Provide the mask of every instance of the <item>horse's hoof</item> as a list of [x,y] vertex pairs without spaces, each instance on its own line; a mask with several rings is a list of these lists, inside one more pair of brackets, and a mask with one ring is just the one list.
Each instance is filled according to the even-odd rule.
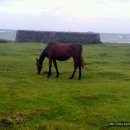
[[75,77],[70,77],[70,79],[73,79]]

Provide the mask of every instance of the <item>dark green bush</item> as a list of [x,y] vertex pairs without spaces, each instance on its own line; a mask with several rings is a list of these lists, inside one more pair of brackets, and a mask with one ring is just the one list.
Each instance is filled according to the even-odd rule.
[[0,43],[9,43],[14,41],[8,40],[0,39]]
[[2,39],[0,39],[0,43],[7,43],[9,41]]

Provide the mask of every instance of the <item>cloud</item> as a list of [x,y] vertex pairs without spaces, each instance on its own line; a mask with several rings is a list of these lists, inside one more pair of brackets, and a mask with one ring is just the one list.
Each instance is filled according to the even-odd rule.
[[[110,30],[116,31],[117,30],[123,30],[123,32],[126,28],[128,30],[130,18],[129,11],[130,13],[130,1],[128,0],[54,0],[4,0],[0,0],[0,14],[1,18],[0,23],[0,28],[30,29],[41,30],[55,30],[76,31],[88,31],[86,30],[93,31],[103,31],[107,32],[107,29],[110,33]],[[115,26],[116,30],[113,30]]]
[[50,15],[55,15],[61,17],[69,17],[88,18],[99,18],[108,17],[116,15],[119,16],[130,17],[129,14],[130,10],[129,5],[130,7],[130,1],[126,0],[90,0],[54,0],[16,0],[8,1],[10,0],[5,0],[5,2],[2,0],[1,3],[4,2],[4,4],[1,4],[0,7],[0,12],[3,12],[12,15],[20,15],[41,16],[49,14]]

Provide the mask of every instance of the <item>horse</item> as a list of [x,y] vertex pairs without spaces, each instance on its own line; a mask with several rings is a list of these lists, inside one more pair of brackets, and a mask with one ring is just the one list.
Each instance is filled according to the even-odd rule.
[[40,55],[38,59],[36,57],[36,62],[37,72],[39,75],[42,69],[43,65],[42,65],[45,58],[47,57],[49,60],[49,68],[48,77],[47,75],[48,79],[51,75],[51,73],[52,61],[56,70],[56,75],[57,79],[59,76],[59,72],[56,60],[60,61],[64,61],[69,59],[71,57],[73,58],[74,64],[74,70],[70,78],[70,79],[74,78],[75,73],[77,69],[78,66],[79,70],[79,76],[78,78],[80,81],[81,77],[81,67],[85,66],[84,65],[83,59],[82,56],[82,45],[78,44],[70,43],[66,43],[54,42],[50,42],[45,48]]

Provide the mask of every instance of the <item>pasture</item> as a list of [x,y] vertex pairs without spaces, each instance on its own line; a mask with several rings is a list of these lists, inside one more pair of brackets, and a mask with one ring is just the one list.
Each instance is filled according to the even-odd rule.
[[41,43],[8,43],[4,44],[0,44],[0,130],[130,130],[130,127],[117,127],[108,125],[111,122],[130,122],[130,44],[110,44],[88,45],[83,45],[83,58],[86,64],[85,68],[82,71],[82,76],[81,80],[78,80],[78,71],[77,71],[74,79],[70,80],[69,78],[73,71],[73,61],[72,59],[62,62],[57,62],[60,73],[59,78],[54,77],[56,76],[55,70],[53,65],[52,68],[52,76],[49,78],[47,78],[48,65],[48,59],[45,59],[43,66],[42,75],[37,75],[35,63],[36,57],[38,57],[43,49],[46,45]]

